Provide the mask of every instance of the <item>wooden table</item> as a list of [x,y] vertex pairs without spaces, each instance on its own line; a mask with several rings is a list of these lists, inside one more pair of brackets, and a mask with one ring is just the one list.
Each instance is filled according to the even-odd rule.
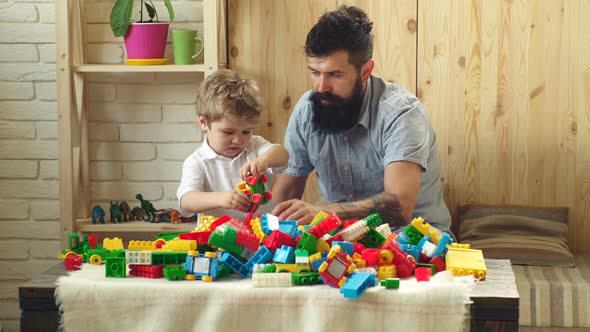
[[[477,285],[471,296],[470,323],[471,331],[518,331],[519,297],[516,287],[515,278],[509,260],[486,259],[487,271],[487,279]],[[66,274],[63,263],[59,263],[37,278],[19,288],[19,299],[22,312],[21,321],[21,332],[34,331],[56,331],[59,323],[59,313],[53,296],[55,289],[55,281],[58,277]]]
[[519,309],[519,296],[513,271],[509,260],[489,259],[485,259],[487,271],[486,280],[478,284],[475,288],[471,296],[472,303],[470,313],[471,331],[518,331]]

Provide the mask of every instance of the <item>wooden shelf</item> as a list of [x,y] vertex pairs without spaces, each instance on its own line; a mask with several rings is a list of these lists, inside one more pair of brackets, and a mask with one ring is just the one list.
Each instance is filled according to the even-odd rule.
[[196,227],[196,223],[183,223],[179,224],[163,223],[151,223],[143,221],[136,221],[124,222],[120,224],[113,224],[109,223],[101,224],[92,224],[92,220],[88,218],[77,219],[76,226],[78,231],[85,232],[111,232],[115,233],[120,232],[164,232],[187,231],[191,231]]
[[138,65],[116,64],[83,64],[85,65],[74,66],[74,71],[77,72],[93,73],[108,72],[110,73],[115,72],[205,72],[205,65],[201,64],[187,65],[177,65],[173,64],[159,65]]

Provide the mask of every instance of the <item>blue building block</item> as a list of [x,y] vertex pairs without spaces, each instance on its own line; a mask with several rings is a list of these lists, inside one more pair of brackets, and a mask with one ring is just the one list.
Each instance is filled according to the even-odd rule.
[[221,262],[225,264],[233,271],[239,275],[243,278],[245,278],[249,276],[249,271],[247,267],[241,262],[236,258],[233,256],[228,252],[224,252],[221,258]]
[[345,298],[358,299],[363,292],[369,287],[375,286],[376,282],[376,278],[374,274],[362,272],[357,273],[352,273],[349,277],[344,285],[340,289],[340,293],[342,293]]
[[447,233],[443,232],[443,233],[435,250],[433,256],[438,256],[443,259],[444,259],[443,254],[445,254],[448,250],[447,245],[448,245],[454,242],[453,238]]
[[409,244],[410,244],[410,240],[409,236],[405,233],[404,232],[400,232],[397,237],[396,240],[401,248],[402,247],[403,247]]
[[420,251],[422,251],[425,243],[427,242],[431,242],[430,238],[429,236],[425,236],[421,238],[417,245],[417,246]]
[[312,271],[317,272],[318,272],[319,268],[323,262],[325,262],[327,259],[327,252],[326,255],[322,255],[322,258],[316,260],[311,263],[311,267]]
[[274,262],[285,264],[294,264],[295,262],[295,248],[289,246],[283,245],[282,244],[281,248],[278,248],[275,253],[273,259]]
[[296,235],[297,231],[298,225],[296,220],[290,220],[286,221],[280,221],[279,223],[279,227],[278,229],[282,232],[290,235],[293,237]]
[[254,266],[256,264],[263,264],[271,262],[273,258],[273,254],[272,253],[269,249],[264,246],[261,246],[257,252],[249,259],[245,265],[248,270],[249,270],[249,274],[251,274]]
[[198,279],[203,279],[203,277],[209,276],[214,280],[218,277],[218,273],[222,268],[218,263],[215,253],[212,252],[208,255],[201,254],[198,256],[187,256],[185,262],[181,264],[183,268],[188,272],[186,273],[193,274]]
[[354,252],[354,245],[352,242],[342,241],[333,241],[332,244],[332,246],[336,245],[340,245],[342,249],[342,251],[346,253],[351,256],[353,256]]

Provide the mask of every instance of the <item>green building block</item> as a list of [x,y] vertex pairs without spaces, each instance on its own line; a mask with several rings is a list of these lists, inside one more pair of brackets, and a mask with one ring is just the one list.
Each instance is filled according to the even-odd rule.
[[151,265],[157,266],[176,265],[180,265],[186,261],[187,252],[152,252],[151,257]]
[[374,213],[364,218],[364,219],[369,227],[370,228],[375,228],[380,225],[384,223],[383,222],[378,213]]
[[380,285],[386,288],[387,289],[399,289],[400,283],[400,279],[398,278],[389,278],[381,280]]
[[413,226],[408,224],[404,230],[404,233],[407,234],[410,239],[410,244],[413,245],[417,245],[424,236],[424,235]]
[[291,279],[292,285],[305,286],[318,284],[322,284],[323,283],[318,272],[303,272],[301,273],[293,273],[291,277]]
[[373,228],[371,228],[364,237],[359,240],[365,247],[370,248],[379,248],[384,243],[386,239],[377,231]]
[[126,261],[125,257],[107,257],[106,260],[105,273],[105,277],[110,278],[125,278],[127,273],[126,265]]
[[183,268],[163,268],[163,273],[166,279],[170,281],[181,280],[185,280],[186,274],[186,270]]
[[312,235],[307,232],[303,232],[303,233],[299,241],[296,246],[296,249],[305,250],[310,254],[316,253],[317,251],[317,244],[318,240]]

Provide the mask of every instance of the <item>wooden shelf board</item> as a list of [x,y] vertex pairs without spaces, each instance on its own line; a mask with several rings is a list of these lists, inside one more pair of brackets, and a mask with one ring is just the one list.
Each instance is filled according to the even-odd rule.
[[128,232],[163,232],[186,231],[191,231],[196,227],[196,223],[184,223],[180,224],[160,223],[151,223],[143,221],[136,221],[124,222],[120,224],[113,224],[109,223],[101,224],[92,224],[91,218],[82,218],[77,220],[77,230],[83,232]]
[[148,65],[142,66],[138,65],[116,64],[86,64],[82,65],[76,66],[73,69],[77,72],[90,72],[88,73],[97,72],[204,72],[205,68],[204,64],[184,65],[176,65],[172,64],[160,65]]

